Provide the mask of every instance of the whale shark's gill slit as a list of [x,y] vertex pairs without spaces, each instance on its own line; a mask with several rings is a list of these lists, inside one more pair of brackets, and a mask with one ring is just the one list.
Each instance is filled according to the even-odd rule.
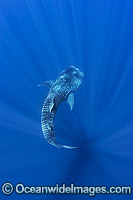
[[56,136],[54,130],[54,121],[55,115],[59,106],[62,101],[66,101],[69,103],[71,111],[74,105],[74,96],[73,92],[77,90],[77,88],[81,85],[84,74],[77,68],[73,66],[71,66],[62,72],[60,76],[54,81],[46,81],[42,84],[38,85],[40,86],[44,85],[48,85],[50,89],[50,90],[47,97],[46,98],[43,105],[41,117],[41,125],[43,134],[45,138],[50,144],[55,146],[58,148],[74,149],[79,148],[78,146],[76,147],[66,145],[58,144],[56,140]]

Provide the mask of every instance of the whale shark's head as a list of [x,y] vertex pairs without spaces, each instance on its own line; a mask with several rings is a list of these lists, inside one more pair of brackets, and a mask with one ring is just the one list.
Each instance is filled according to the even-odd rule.
[[65,81],[70,83],[72,90],[73,91],[74,91],[81,85],[84,75],[84,73],[74,66],[71,66],[65,70],[63,70],[60,77],[64,79]]

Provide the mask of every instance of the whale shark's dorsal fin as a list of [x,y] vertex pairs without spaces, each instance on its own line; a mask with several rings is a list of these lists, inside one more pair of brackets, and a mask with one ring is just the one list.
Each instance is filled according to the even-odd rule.
[[51,87],[53,85],[54,81],[55,80],[51,80],[49,81],[45,81],[44,83],[37,85],[40,86],[45,86],[45,85],[49,87]]
[[74,105],[74,93],[73,92],[71,93],[70,94],[67,99],[67,103],[68,102],[70,106],[70,110],[72,110]]

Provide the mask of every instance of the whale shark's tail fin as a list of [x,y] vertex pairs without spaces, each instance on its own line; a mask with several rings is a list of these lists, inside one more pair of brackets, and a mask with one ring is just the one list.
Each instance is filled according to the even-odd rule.
[[64,145],[56,143],[53,143],[53,145],[59,148],[74,149],[79,148],[79,146],[76,147]]
[[60,145],[56,147],[60,148],[73,149],[80,148],[78,146],[76,147],[64,145]]

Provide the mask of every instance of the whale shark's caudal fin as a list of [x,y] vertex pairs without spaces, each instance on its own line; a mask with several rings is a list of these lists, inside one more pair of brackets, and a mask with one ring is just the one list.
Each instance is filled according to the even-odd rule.
[[79,148],[80,147],[76,147],[64,145],[59,145],[59,149],[60,148],[73,149]]
[[76,147],[64,145],[56,143],[53,143],[53,145],[59,148],[74,149],[79,148],[79,146]]

